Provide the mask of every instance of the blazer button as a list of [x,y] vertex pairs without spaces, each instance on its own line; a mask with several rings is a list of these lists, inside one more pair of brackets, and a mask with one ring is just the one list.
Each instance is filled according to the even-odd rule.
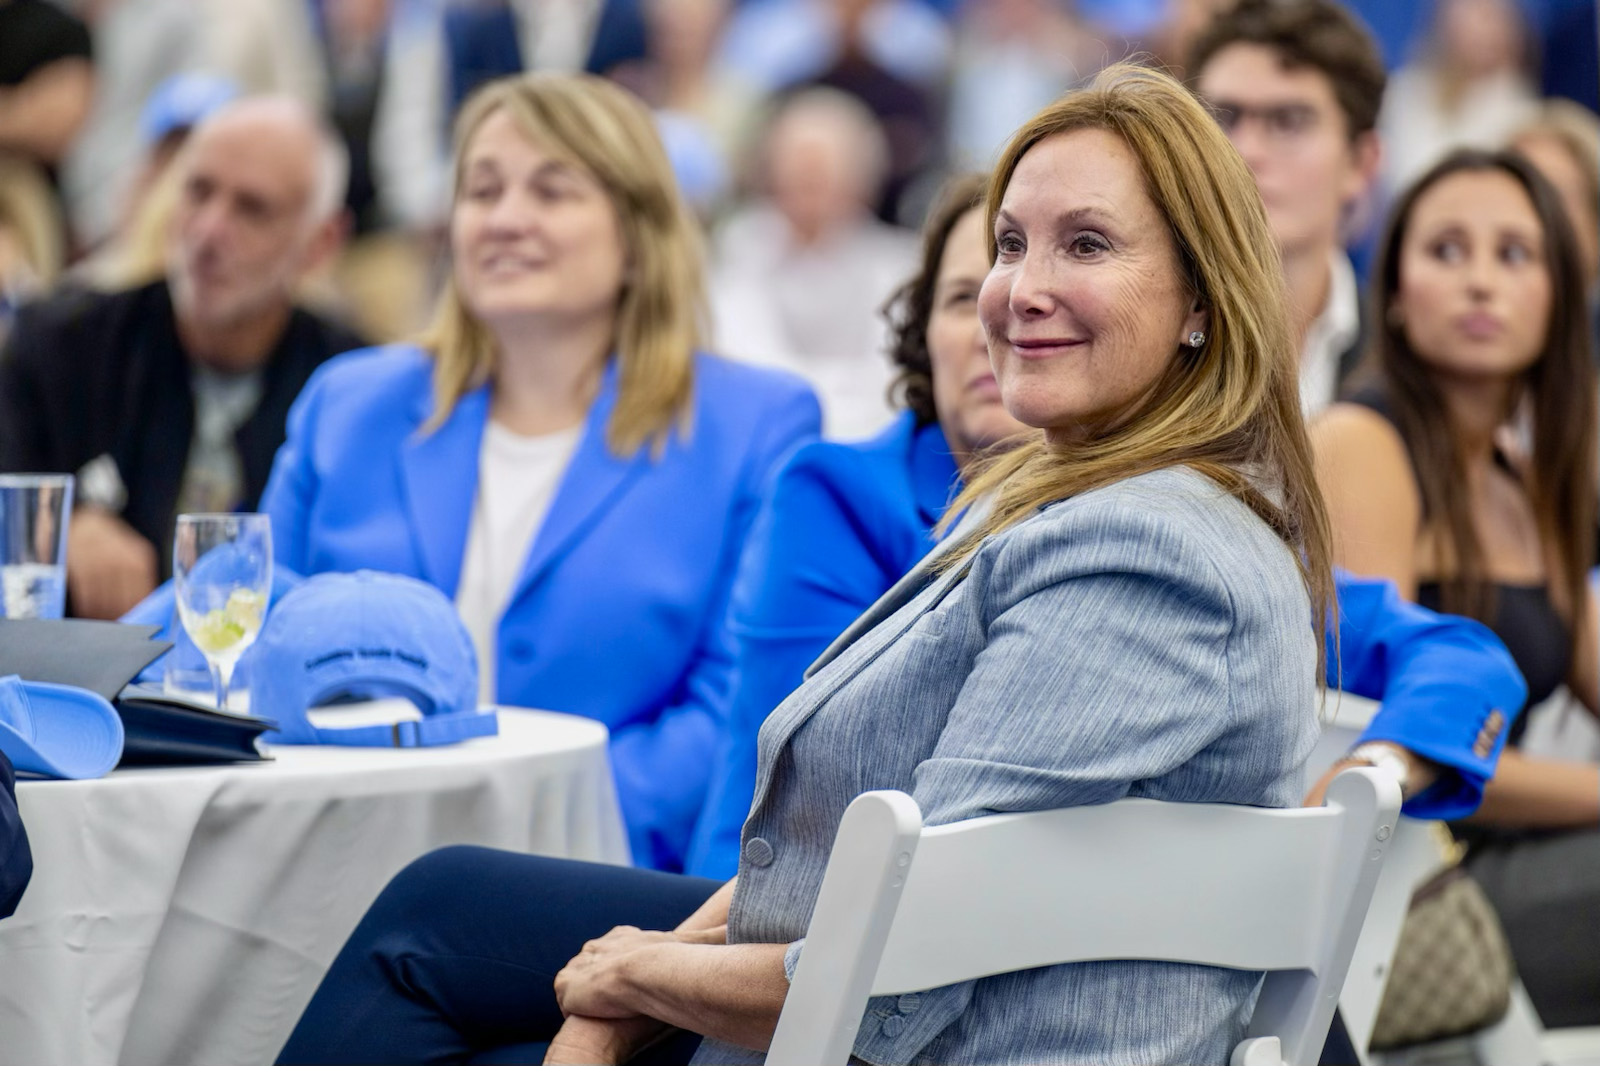
[[534,647],[532,643],[524,639],[517,638],[509,642],[507,650],[509,656],[514,662],[525,663],[531,661],[534,656]]
[[901,1035],[907,1024],[904,1017],[897,1015],[892,1015],[883,1021],[881,1029],[884,1035],[892,1039]]
[[771,865],[774,860],[774,852],[770,843],[763,838],[753,837],[744,845],[743,854],[746,861],[755,867],[764,868]]
[[920,1007],[920,993],[907,993],[898,997],[896,1005],[898,1010],[903,1014],[915,1013]]

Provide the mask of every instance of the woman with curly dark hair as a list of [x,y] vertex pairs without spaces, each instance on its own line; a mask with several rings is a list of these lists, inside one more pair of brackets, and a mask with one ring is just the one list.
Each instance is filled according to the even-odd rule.
[[977,293],[989,269],[982,207],[985,177],[971,174],[948,182],[924,228],[920,271],[896,292],[885,310],[892,329],[890,355],[900,370],[895,389],[906,409],[885,432],[861,443],[818,441],[800,447],[780,471],[743,557],[726,629],[737,662],[727,724],[713,768],[711,791],[690,849],[688,872],[722,879],[734,875],[741,833],[754,785],[755,736],[767,713],[800,682],[805,666],[936,544],[933,529],[975,458],[1024,428],[1003,409],[977,311]]

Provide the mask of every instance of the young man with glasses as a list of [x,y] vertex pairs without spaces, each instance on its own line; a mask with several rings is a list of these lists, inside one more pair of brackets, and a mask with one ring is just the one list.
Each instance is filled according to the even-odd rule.
[[1380,162],[1376,125],[1386,75],[1374,40],[1356,18],[1332,0],[1244,0],[1215,20],[1197,40],[1187,66],[1195,86],[1254,173],[1280,249],[1301,350],[1301,400],[1308,418],[1330,404],[1359,357],[1365,330],[1355,275],[1342,245],[1350,214],[1372,185]]

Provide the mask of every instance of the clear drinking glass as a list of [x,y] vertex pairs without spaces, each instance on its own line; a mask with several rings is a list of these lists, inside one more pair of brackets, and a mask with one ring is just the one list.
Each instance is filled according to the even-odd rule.
[[204,655],[210,668],[218,709],[225,709],[229,682],[239,658],[256,639],[267,611],[271,587],[272,557],[270,522],[265,514],[186,514],[178,516],[174,544],[174,575],[180,620],[192,641]]
[[63,616],[65,592],[65,560],[68,524],[71,518],[74,476],[61,474],[0,474],[0,617],[15,619],[58,619]]

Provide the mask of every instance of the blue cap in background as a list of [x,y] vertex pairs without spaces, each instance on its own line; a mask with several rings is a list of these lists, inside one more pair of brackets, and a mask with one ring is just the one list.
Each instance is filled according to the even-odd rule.
[[191,128],[215,111],[239,97],[241,93],[236,83],[229,79],[214,75],[199,73],[185,73],[171,76],[161,82],[148,97],[141,113],[140,126],[141,137],[146,148],[152,147],[170,134]]
[[701,122],[687,115],[669,111],[656,111],[653,117],[666,154],[684,199],[698,212],[708,213],[728,191],[728,173],[717,148]]
[[[270,743],[329,744],[410,747],[442,744],[498,732],[494,710],[479,711],[477,662],[471,640],[452,602],[435,587],[409,577],[373,571],[313,575],[285,594],[270,611],[250,657],[251,714],[276,719],[280,729],[261,738]],[[409,698],[422,714],[421,720],[345,728],[318,727],[309,720],[307,710],[337,699],[395,697]]]

